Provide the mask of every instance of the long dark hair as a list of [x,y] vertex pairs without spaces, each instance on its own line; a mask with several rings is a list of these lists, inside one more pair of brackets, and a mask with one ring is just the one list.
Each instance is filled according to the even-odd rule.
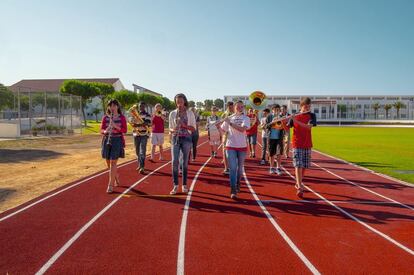
[[189,104],[188,103],[187,97],[182,93],[180,93],[178,94],[174,97],[174,102],[176,106],[177,106],[176,102],[178,98],[182,98],[184,101],[184,105],[187,109]]
[[111,109],[111,105],[113,105],[113,104],[117,106],[119,116],[120,115],[122,115],[122,112],[120,103],[115,99],[112,99],[108,101],[106,113],[107,115],[111,115],[112,113]]

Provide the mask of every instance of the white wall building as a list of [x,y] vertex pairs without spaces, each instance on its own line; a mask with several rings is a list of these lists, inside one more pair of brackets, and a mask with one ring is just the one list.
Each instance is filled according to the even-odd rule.
[[[375,95],[371,96],[351,96],[309,96],[312,100],[312,112],[314,112],[319,120],[326,121],[358,121],[381,120],[414,120],[414,96],[400,96],[396,95],[382,96]],[[293,113],[299,111],[299,103],[301,96],[282,96],[268,95],[266,103],[269,107],[274,104],[284,105],[288,106],[289,112]],[[226,95],[224,98],[225,105],[228,101],[233,101],[242,100],[245,104],[249,104],[248,95]],[[402,102],[402,106],[398,113],[397,109],[393,106],[386,112],[386,105],[394,105],[397,102]],[[376,107],[377,103],[379,108]]]

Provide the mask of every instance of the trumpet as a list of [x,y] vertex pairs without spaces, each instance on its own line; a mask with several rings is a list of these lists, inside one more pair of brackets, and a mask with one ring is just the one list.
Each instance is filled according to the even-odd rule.
[[302,113],[299,113],[290,115],[286,117],[275,120],[270,123],[272,128],[280,130],[285,130],[288,128],[287,125],[288,120],[295,116],[298,116],[310,113],[311,112],[306,112]]

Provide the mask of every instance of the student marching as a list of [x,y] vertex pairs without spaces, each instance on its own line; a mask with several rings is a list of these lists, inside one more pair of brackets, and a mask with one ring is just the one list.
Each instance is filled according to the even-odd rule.
[[[223,144],[223,161],[221,162],[223,173],[229,177],[230,197],[236,199],[240,191],[241,179],[244,172],[244,163],[248,150],[251,158],[255,158],[258,130],[261,130],[262,151],[259,165],[269,165],[269,174],[276,174],[275,183],[282,174],[282,155],[287,160],[290,156],[290,145],[293,149],[292,160],[295,172],[297,195],[302,198],[304,191],[303,179],[306,171],[310,166],[311,162],[312,137],[311,132],[312,127],[316,126],[316,117],[311,111],[311,101],[308,97],[300,99],[300,113],[289,115],[287,106],[275,104],[270,109],[264,108],[259,120],[257,105],[250,109],[246,115],[244,101],[228,102],[226,106],[226,110],[220,118],[217,113],[219,108],[212,106],[210,115],[204,118],[206,122],[205,128],[207,132],[210,149],[210,157],[217,158],[220,144]],[[175,95],[174,102],[177,108],[170,112],[168,119],[168,129],[171,135],[171,147],[172,179],[173,187],[170,194],[174,195],[178,193],[180,174],[181,178],[182,193],[188,193],[187,181],[189,160],[195,161],[197,157],[197,148],[199,136],[200,118],[197,109],[188,107],[188,99],[183,93]],[[147,106],[143,101],[130,107],[128,121],[133,129],[133,137],[138,166],[136,171],[145,175],[145,164],[147,141],[151,136],[151,154],[149,160],[155,162],[155,153],[158,146],[159,152],[159,160],[163,160],[164,128],[167,119],[166,114],[161,104],[156,104],[151,116],[147,111]],[[120,103],[115,100],[109,100],[107,107],[106,115],[102,118],[101,127],[102,140],[101,153],[110,172],[107,192],[112,194],[114,186],[119,186],[120,182],[117,167],[117,160],[125,156],[125,141],[124,136],[127,131],[126,118],[122,113]],[[290,128],[294,130],[290,141]]]

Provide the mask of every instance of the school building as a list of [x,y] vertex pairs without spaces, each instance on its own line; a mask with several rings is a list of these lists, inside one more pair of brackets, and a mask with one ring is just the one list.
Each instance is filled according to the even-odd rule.
[[[410,121],[414,120],[414,96],[400,96],[396,95],[382,96],[377,95],[355,96],[309,96],[312,100],[312,110],[320,121],[353,121],[357,122],[362,121],[379,121],[384,120],[391,121]],[[267,95],[266,105],[270,107],[274,104],[287,105],[290,113],[296,113],[299,109],[299,103],[302,96],[274,95]],[[248,95],[244,96],[238,95],[226,95],[223,102],[242,100],[245,104],[249,104]]]

